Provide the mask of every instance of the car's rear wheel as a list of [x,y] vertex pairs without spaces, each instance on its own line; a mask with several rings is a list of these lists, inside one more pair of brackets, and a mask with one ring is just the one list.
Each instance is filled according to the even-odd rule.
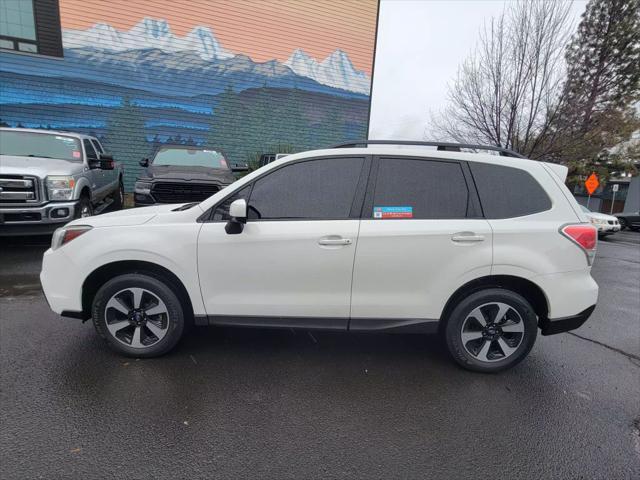
[[181,338],[184,328],[184,310],[178,297],[165,280],[148,275],[135,273],[118,276],[107,282],[98,291],[92,304],[92,317],[96,330],[113,349],[124,355],[138,357],[152,357],[161,355],[172,349]]
[[445,336],[448,349],[455,361],[465,368],[470,370],[490,373],[504,370],[514,366],[525,358],[535,342],[537,334],[537,316],[529,302],[519,294],[505,289],[492,288],[476,292],[459,303],[450,314],[445,327]]

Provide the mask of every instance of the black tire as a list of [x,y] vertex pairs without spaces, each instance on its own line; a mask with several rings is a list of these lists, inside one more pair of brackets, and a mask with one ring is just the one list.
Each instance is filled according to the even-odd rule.
[[[184,309],[177,295],[167,282],[160,278],[139,273],[121,275],[110,280],[101,287],[94,298],[92,306],[92,318],[97,333],[116,351],[122,355],[141,358],[157,357],[166,353],[173,349],[183,335],[184,327]],[[156,337],[146,324],[149,320],[144,321],[143,326],[137,326],[130,311],[128,318],[122,313],[118,313],[122,317],[114,318],[111,306],[107,314],[107,303],[115,297],[122,294],[130,289],[144,289],[152,295],[142,298],[140,308],[147,297],[153,303],[153,296],[160,300],[166,308],[166,317],[161,314],[159,319],[154,321],[154,325],[162,325],[163,337]],[[149,344],[133,348],[133,334],[137,327],[141,329],[139,339]],[[108,321],[107,316],[111,317],[108,324],[113,328],[119,322],[125,323],[127,321],[132,324],[123,327],[112,335],[107,325]]]
[[124,205],[124,188],[122,178],[120,178],[119,183],[118,189],[113,195],[113,199],[112,210],[116,211],[122,209]]
[[75,218],[81,218],[93,216],[93,207],[90,198],[86,195],[82,195],[76,208]]
[[[446,344],[451,355],[456,362],[466,369],[479,372],[493,373],[505,370],[514,366],[525,358],[533,346],[537,336],[537,315],[527,300],[517,293],[504,289],[492,288],[476,292],[461,301],[453,310],[446,321],[444,332]],[[508,356],[497,340],[487,340],[489,334],[493,334],[495,339],[495,328],[487,331],[491,326],[490,318],[485,327],[477,332],[463,332],[463,328],[467,328],[465,322],[469,317],[468,326],[475,321],[469,315],[479,307],[490,317],[493,308],[492,303],[496,303],[495,314],[499,313],[497,304],[506,305],[516,312],[508,310],[508,314],[504,317],[503,327],[505,323],[522,329],[524,333],[502,333],[502,339],[512,343],[514,350]],[[477,351],[481,352],[487,342],[489,343],[489,354],[492,358],[485,361],[479,360],[480,356],[475,356],[468,350],[475,347]],[[470,340],[463,342],[462,336],[467,333],[483,335],[476,340]],[[505,320],[511,317],[515,320]],[[487,358],[487,352],[483,355]]]
[[619,218],[620,229],[621,231],[626,229],[628,225],[627,226],[627,222],[625,218]]

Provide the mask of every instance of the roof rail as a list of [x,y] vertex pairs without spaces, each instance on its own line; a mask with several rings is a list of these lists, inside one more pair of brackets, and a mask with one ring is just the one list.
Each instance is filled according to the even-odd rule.
[[361,141],[355,141],[347,142],[335,145],[329,148],[354,148],[359,146],[378,145],[399,145],[426,146],[437,147],[438,150],[445,151],[455,151],[460,152],[462,148],[469,149],[480,150],[497,151],[502,156],[521,158],[527,158],[522,155],[513,151],[502,147],[487,145],[481,145],[461,143],[440,142],[430,141],[385,140],[363,140]]

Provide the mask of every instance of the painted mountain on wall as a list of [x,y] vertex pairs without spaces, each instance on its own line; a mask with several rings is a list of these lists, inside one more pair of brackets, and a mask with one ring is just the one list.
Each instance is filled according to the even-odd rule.
[[[194,27],[188,34],[182,37],[173,34],[167,21],[146,17],[128,31],[119,31],[105,23],[99,23],[86,30],[65,29],[63,33],[64,49],[107,52],[110,57],[123,58],[136,58],[135,52],[139,53],[150,50],[157,50],[171,57],[171,54],[180,54],[180,59],[186,54],[201,58],[202,63],[195,67],[206,70],[208,65],[220,64],[233,68],[247,67],[265,70],[272,70],[273,75],[286,77],[288,72],[278,71],[280,66],[290,70],[296,75],[310,79],[320,84],[350,92],[368,95],[370,90],[371,78],[363,72],[356,70],[346,53],[338,49],[320,63],[298,48],[283,65],[275,60],[264,63],[254,63],[247,56],[234,54],[222,47],[209,27],[201,26]],[[198,63],[191,61],[188,65]]]
[[151,154],[160,144],[174,143],[222,148],[232,163],[251,162],[262,152],[307,150],[365,137],[368,119],[370,77],[356,69],[346,53],[337,48],[321,62],[294,47],[287,61],[272,60],[257,62],[247,55],[225,49],[209,27],[195,26],[183,36],[173,34],[167,21],[145,18],[125,32],[102,21],[84,30],[65,29],[63,33],[64,55],[62,59],[0,52],[0,125],[69,130],[97,135],[109,151],[126,166],[125,187],[130,189],[139,170],[138,160]]

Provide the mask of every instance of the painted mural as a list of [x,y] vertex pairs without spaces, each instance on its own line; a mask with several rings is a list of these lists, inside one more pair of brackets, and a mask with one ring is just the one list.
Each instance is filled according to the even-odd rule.
[[[168,8],[158,11],[159,2],[98,2],[80,2],[61,0],[64,58],[58,59],[0,52],[0,122],[5,125],[71,130],[96,134],[117,159],[125,162],[129,189],[138,170],[137,162],[164,142],[222,147],[232,163],[252,162],[259,153],[303,150],[364,137],[367,129],[371,67],[375,29],[376,1],[370,0],[347,2],[288,1],[184,2],[164,2]],[[264,22],[267,13],[281,21]]]

